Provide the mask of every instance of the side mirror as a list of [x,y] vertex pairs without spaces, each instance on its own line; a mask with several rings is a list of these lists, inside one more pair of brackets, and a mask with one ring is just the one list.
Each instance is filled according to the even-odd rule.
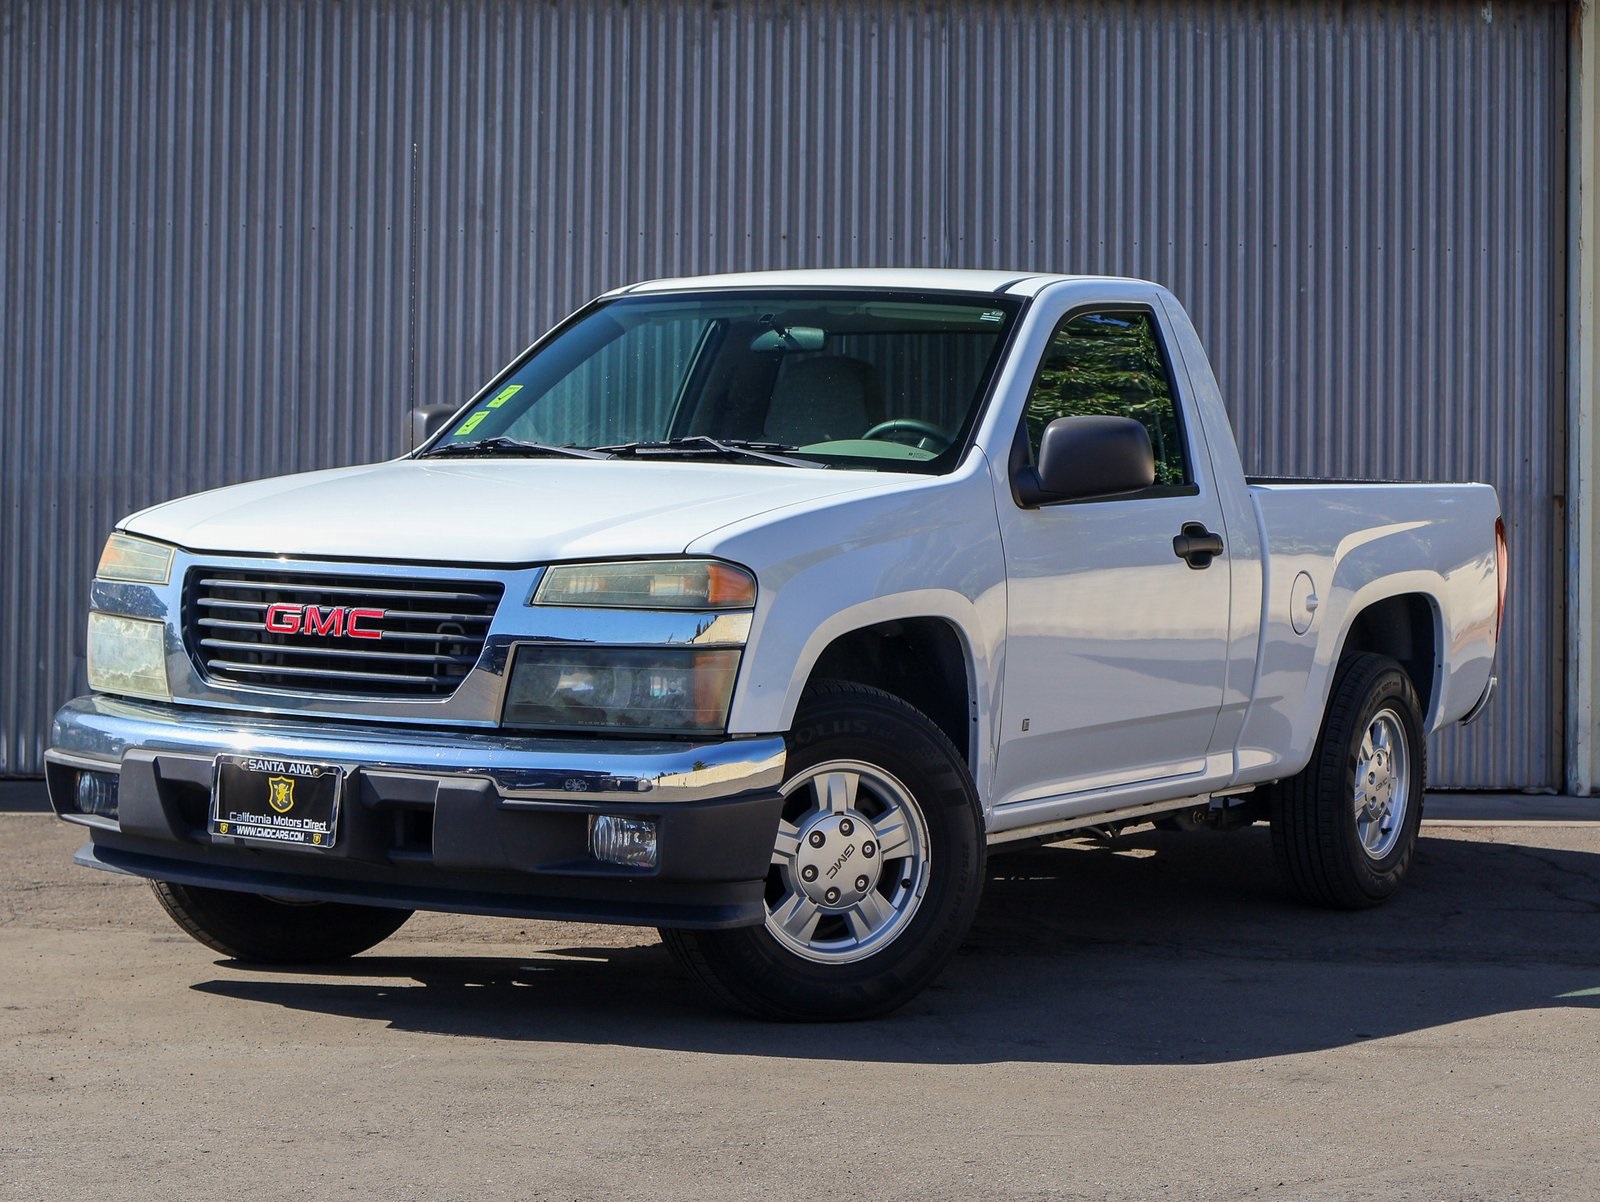
[[1140,491],[1153,485],[1155,477],[1154,460],[1148,432],[1140,422],[1130,418],[1103,416],[1073,416],[1054,419],[1045,429],[1041,442],[1038,466],[1023,466],[1012,475],[1017,500],[1028,509],[1059,501],[1105,497]]
[[412,409],[407,416],[403,437],[408,451],[417,449],[443,428],[460,407],[453,405],[427,405]]

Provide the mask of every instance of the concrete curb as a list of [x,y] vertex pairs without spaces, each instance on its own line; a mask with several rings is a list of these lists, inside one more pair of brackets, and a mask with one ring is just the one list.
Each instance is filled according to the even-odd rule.
[[49,812],[50,808],[43,779],[9,779],[0,781],[0,812]]
[[1506,793],[1429,792],[1424,797],[1424,821],[1428,824],[1463,824],[1586,823],[1600,821],[1600,797]]

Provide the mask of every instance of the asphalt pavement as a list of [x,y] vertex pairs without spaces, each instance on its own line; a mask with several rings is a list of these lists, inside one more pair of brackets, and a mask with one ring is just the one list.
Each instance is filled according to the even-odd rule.
[[925,995],[889,1019],[838,1027],[766,1025],[718,1010],[674,967],[652,930],[420,915],[386,943],[339,969],[267,971],[224,961],[171,926],[141,882],[70,866],[81,833],[41,813],[0,812],[0,1199],[178,1199],[1000,1198],[1593,1199],[1600,1176],[1600,953],[1600,823],[1428,824],[1414,878],[1389,906],[1360,914],[1325,913],[1290,902],[1274,878],[1266,832],[1132,834],[1108,846],[1073,844],[995,858],[980,920],[958,959]]

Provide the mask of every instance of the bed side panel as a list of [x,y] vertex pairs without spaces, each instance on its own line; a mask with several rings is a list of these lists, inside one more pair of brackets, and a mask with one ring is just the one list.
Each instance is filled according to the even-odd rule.
[[1266,542],[1270,571],[1256,693],[1238,745],[1239,784],[1291,776],[1309,761],[1341,650],[1356,616],[1374,603],[1390,597],[1420,593],[1434,613],[1435,647],[1428,730],[1433,731],[1464,716],[1481,694],[1494,667],[1496,607],[1494,524],[1499,512],[1494,490],[1484,485],[1370,484],[1256,485],[1250,489]]

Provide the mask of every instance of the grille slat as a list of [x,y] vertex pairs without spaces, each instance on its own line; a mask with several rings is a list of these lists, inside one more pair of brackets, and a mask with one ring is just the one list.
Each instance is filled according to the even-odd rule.
[[429,676],[390,673],[362,672],[321,668],[303,668],[278,665],[266,667],[225,660],[212,660],[212,666],[226,669],[230,671],[247,673],[313,676],[321,680],[325,678],[365,682],[377,681],[412,684],[427,684],[433,679]]
[[[463,637],[459,634],[451,633],[443,634],[435,633],[396,631],[382,631],[381,643],[400,641],[449,642],[461,642]],[[238,621],[216,618],[200,618],[195,621],[196,626],[210,629],[233,630],[242,630],[260,632],[265,630],[264,621]]]
[[[295,647],[292,652],[294,656],[355,658],[392,663],[400,662],[470,664],[475,662],[476,656],[447,655],[432,653],[385,651],[380,649],[360,650],[332,647]],[[199,639],[199,646],[216,648],[228,651],[259,651],[260,643],[212,638]]]
[[[488,615],[475,615],[446,611],[442,612],[395,609],[385,609],[385,614],[422,620],[471,622],[487,624],[492,618],[492,613]],[[229,599],[197,598],[196,604],[212,608],[247,609],[264,610],[276,601],[244,601]],[[317,603],[296,600],[290,604],[304,605]]]
[[[499,582],[444,581],[232,569],[225,572],[195,568],[189,573],[184,590],[184,630],[187,649],[202,675],[209,680],[302,692],[388,699],[449,697],[467,676],[479,658],[503,590]],[[308,627],[288,634],[266,628],[267,609],[275,604],[291,607],[281,615],[286,623]],[[352,610],[382,611],[382,619],[360,618],[363,637],[353,637],[345,629]]]
[[[314,592],[320,595],[335,594],[347,594],[368,597],[391,595],[413,600],[481,602],[499,597],[498,586],[492,594],[484,591],[437,591],[399,587],[395,588],[321,585],[298,585],[282,580],[275,585],[278,592]],[[222,578],[204,578],[197,583],[201,589],[251,589],[260,587],[259,582]]]
[[248,609],[263,610],[271,603],[264,601],[244,601],[221,598],[198,597],[193,601],[196,605],[214,608]]

